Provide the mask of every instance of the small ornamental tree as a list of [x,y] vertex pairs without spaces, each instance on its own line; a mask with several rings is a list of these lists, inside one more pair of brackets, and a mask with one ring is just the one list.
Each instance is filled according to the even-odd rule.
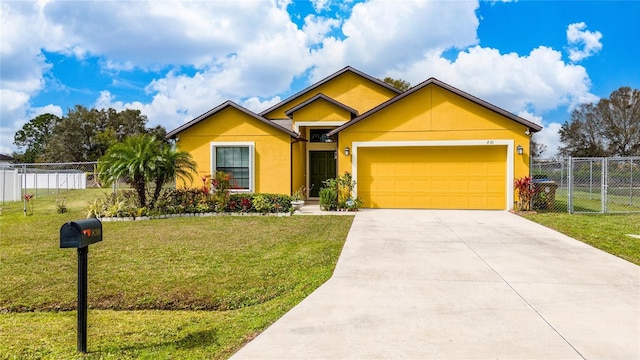
[[531,200],[536,193],[536,189],[530,176],[527,176],[514,180],[514,189],[516,190],[518,198],[517,203],[517,211],[525,211],[530,209]]
[[[153,136],[144,134],[128,137],[122,142],[111,146],[100,160],[98,164],[99,179],[108,185],[120,179],[131,185],[137,194],[140,207],[153,207],[160,194],[160,190],[164,184],[176,177],[192,180],[191,173],[195,172],[196,166],[189,153],[173,149],[167,144],[158,140]],[[155,185],[151,201],[147,203],[147,187],[150,183]]]

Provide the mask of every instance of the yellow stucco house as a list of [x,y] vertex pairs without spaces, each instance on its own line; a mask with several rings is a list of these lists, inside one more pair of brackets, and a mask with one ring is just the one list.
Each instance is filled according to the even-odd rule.
[[209,175],[216,169],[232,174],[235,191],[290,194],[302,186],[306,186],[308,198],[317,198],[322,181],[350,171],[357,184],[354,191],[364,201],[364,207],[381,208],[470,209],[512,209],[514,202],[513,179],[529,175],[529,137],[541,127],[438,80],[431,78],[403,92],[351,67],[346,67],[260,113],[255,113],[229,100],[168,133],[180,149],[191,153],[198,166],[198,177]]

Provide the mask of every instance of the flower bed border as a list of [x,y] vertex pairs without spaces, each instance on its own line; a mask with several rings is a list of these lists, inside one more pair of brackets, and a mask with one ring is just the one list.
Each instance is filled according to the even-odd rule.
[[135,217],[103,217],[97,219],[103,222],[137,221],[164,219],[188,217],[207,217],[226,216],[247,217],[245,216],[254,217],[272,216],[281,217],[291,216],[291,213],[287,212],[269,213],[223,212],[219,213],[210,212],[206,213],[193,213],[171,214],[147,216]]

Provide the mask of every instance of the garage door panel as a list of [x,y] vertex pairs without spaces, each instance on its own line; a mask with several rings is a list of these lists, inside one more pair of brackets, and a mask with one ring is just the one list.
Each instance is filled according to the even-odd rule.
[[485,209],[504,209],[506,204],[506,146],[463,146],[461,147],[438,147],[360,148],[358,158],[358,194],[364,202],[364,207],[397,208]]
[[488,188],[488,180],[480,177],[477,177],[474,181],[470,182],[468,190],[473,193],[486,192]]
[[413,168],[412,164],[408,163],[409,164],[404,164],[400,163],[402,164],[398,164],[394,167],[396,176],[407,176],[411,177],[413,174]]
[[427,179],[413,179],[411,182],[411,189],[414,194],[417,194],[431,191],[431,182]]

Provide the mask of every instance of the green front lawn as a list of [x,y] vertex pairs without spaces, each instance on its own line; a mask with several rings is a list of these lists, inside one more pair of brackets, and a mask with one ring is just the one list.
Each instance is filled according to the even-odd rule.
[[[353,218],[349,216],[221,217],[198,217],[129,222],[103,222],[104,241],[90,246],[89,254],[89,303],[88,358],[178,358],[182,359],[225,358],[302,300],[331,276]],[[86,204],[72,192],[66,196],[70,212],[57,215],[54,203],[36,202],[33,216],[23,216],[20,204],[4,204],[0,225],[0,358],[76,358],[76,327],[75,320],[77,256],[75,249],[59,249],[59,228],[66,221],[84,218]]]
[[640,214],[618,214],[612,215],[588,214],[548,213],[526,214],[526,218],[548,227],[607,252],[636,264],[640,265],[640,239],[626,235],[631,234],[640,235]]

